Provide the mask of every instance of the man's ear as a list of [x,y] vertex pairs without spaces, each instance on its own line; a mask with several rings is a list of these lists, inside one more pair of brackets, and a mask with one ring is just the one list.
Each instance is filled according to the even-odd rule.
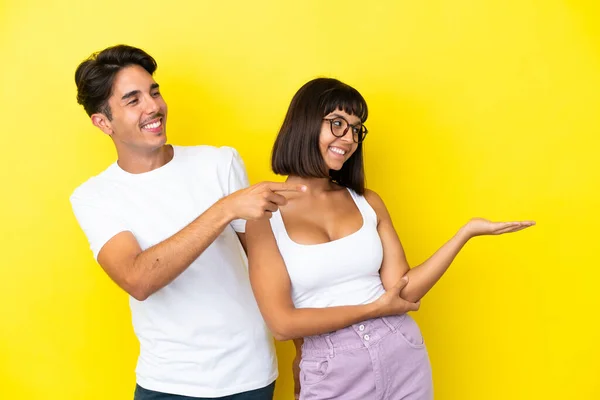
[[96,113],[91,116],[91,120],[94,126],[98,127],[102,131],[109,136],[112,136],[113,132],[111,123],[106,115],[101,113]]

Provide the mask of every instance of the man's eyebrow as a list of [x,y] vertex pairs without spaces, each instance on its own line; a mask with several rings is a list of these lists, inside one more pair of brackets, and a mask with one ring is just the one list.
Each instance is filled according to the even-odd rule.
[[[140,90],[134,90],[127,93],[122,96],[121,101],[125,100],[138,95],[141,93]],[[154,90],[159,88],[159,84],[158,83],[154,83],[150,85],[150,90]]]
[[122,96],[121,101],[125,100],[134,96],[136,96],[140,94],[140,91],[138,90],[134,90],[127,93]]

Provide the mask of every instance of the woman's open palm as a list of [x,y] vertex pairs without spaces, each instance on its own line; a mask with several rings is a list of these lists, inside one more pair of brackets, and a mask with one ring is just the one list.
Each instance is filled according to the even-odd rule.
[[535,221],[525,221],[503,222],[493,222],[483,218],[473,218],[466,224],[464,228],[470,236],[491,235],[497,235],[519,231],[529,227],[535,225]]

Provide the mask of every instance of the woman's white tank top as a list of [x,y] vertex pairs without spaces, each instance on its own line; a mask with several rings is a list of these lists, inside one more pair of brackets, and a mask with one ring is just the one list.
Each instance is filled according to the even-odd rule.
[[377,229],[377,215],[366,199],[350,189],[348,190],[362,216],[363,224],[359,230],[343,238],[321,244],[305,245],[294,242],[288,235],[280,211],[274,212],[270,221],[272,229],[292,283],[292,298],[296,308],[321,308],[335,306],[366,304],[375,300],[385,292],[379,273],[383,257],[383,249]]

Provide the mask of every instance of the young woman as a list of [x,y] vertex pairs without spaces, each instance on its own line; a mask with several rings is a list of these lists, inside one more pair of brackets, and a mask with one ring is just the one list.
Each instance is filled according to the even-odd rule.
[[431,399],[433,395],[430,364],[419,328],[407,312],[417,310],[421,299],[442,276],[465,243],[474,236],[513,232],[531,226],[534,222],[491,222],[484,219],[471,219],[455,235],[424,263],[411,269],[384,203],[375,192],[365,189],[362,146],[366,136],[367,104],[357,90],[335,79],[318,78],[305,84],[293,98],[273,149],[272,168],[275,173],[288,176],[287,182],[307,186],[305,193],[281,192],[288,202],[272,213],[272,219],[248,222],[246,230],[251,284],[262,315],[277,340],[303,339],[300,366],[300,400],[325,399],[361,400],[382,399]]

